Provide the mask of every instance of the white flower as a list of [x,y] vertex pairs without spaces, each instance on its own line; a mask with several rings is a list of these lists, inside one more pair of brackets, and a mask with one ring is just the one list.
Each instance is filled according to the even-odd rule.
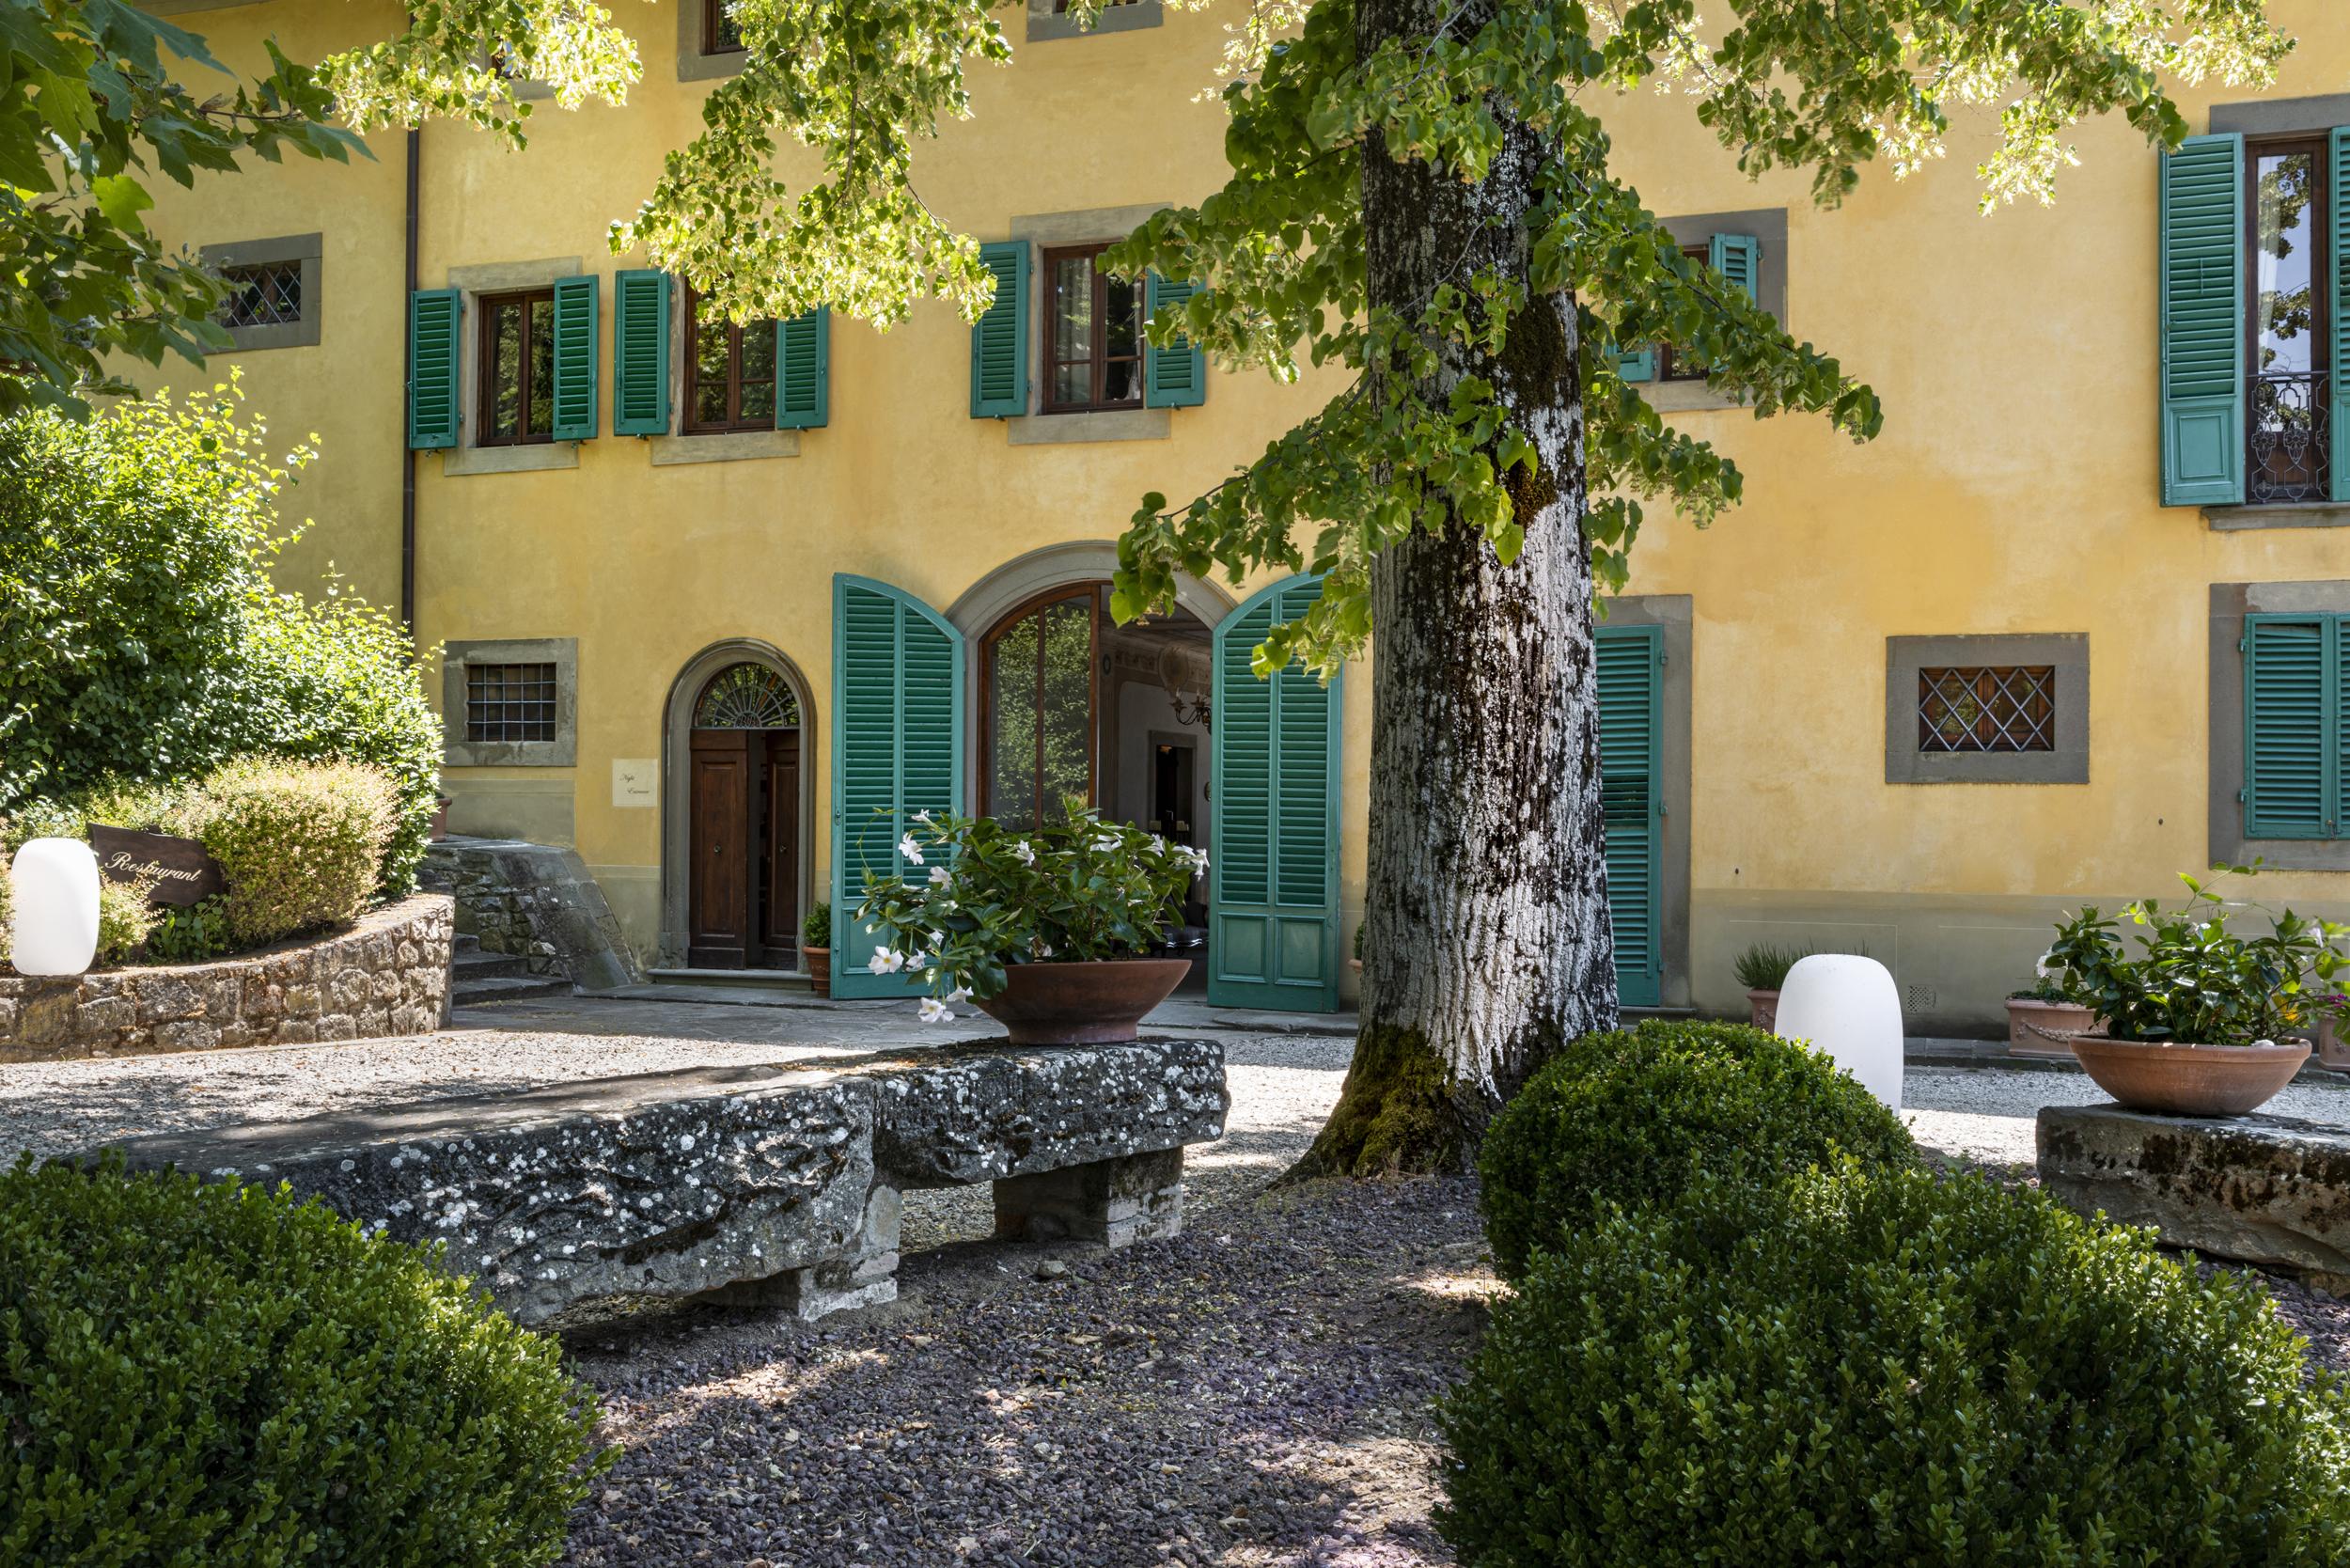
[[1115,834],[1104,833],[1096,837],[1091,843],[1095,851],[1102,853],[1113,852],[1120,847],[1121,839]]
[[956,1015],[947,1005],[936,998],[925,996],[919,1000],[919,1020],[926,1024],[952,1020]]
[[918,950],[907,955],[902,962],[908,971],[919,971],[927,967],[931,961],[928,954]]
[[952,989],[945,999],[948,1003],[958,1004],[970,1000],[972,994],[966,986],[958,985]]
[[932,821],[932,812],[927,808],[922,808],[914,813],[913,820],[926,824]]
[[1039,941],[1037,945],[1037,953],[1040,958],[1048,959],[1054,954],[1050,944]]
[[891,949],[885,947],[876,950],[869,961],[869,972],[877,976],[897,973],[906,967],[907,958]]
[[2053,964],[2053,952],[2044,952],[2036,964],[2036,977],[2044,980],[2054,978],[2062,971]]
[[947,866],[932,867],[929,872],[929,882],[933,887],[945,886],[952,880],[952,872]]
[[924,858],[913,835],[909,831],[901,839],[897,847],[899,855],[911,865],[924,865]]
[[1024,866],[1033,866],[1037,857],[1034,850],[1026,839],[1016,841],[1011,853]]

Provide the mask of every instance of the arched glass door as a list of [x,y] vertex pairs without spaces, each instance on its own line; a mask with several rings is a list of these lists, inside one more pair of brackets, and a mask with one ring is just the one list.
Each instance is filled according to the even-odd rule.
[[982,642],[981,688],[985,741],[982,811],[1012,825],[1028,826],[1061,815],[1063,799],[1074,795],[1090,804],[1098,800],[1099,635],[1103,610],[1098,584],[1058,590],[1012,611]]

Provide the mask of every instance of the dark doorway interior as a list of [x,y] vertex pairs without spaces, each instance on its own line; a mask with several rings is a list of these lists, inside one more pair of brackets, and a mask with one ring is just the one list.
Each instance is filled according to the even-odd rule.
[[760,665],[742,663],[718,673],[697,699],[691,740],[688,964],[694,968],[797,968],[802,801],[800,713],[796,700],[779,674]]

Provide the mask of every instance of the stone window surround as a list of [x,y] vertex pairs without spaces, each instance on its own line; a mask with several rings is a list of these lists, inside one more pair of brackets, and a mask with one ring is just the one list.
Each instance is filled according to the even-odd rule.
[[2310,870],[2350,870],[2350,840],[2247,839],[2244,831],[2244,807],[2239,795],[2245,786],[2244,654],[2239,647],[2248,613],[2350,613],[2350,580],[2212,584],[2209,590],[2209,697],[2207,823],[2209,861],[2221,865],[2245,864],[2257,855],[2270,869]]
[[1659,954],[1661,968],[1658,1010],[1634,1009],[1635,1012],[1686,1010],[1694,1006],[1690,964],[1692,745],[1694,670],[1693,597],[1686,594],[1623,595],[1606,600],[1606,626],[1661,626],[1665,665],[1658,740],[1664,809],[1660,847]]
[[1075,17],[1056,13],[1051,0],[1028,0],[1026,8],[1026,41],[1036,42],[1082,38],[1163,26],[1163,0],[1131,0],[1121,5],[1105,5],[1090,28],[1083,26]]
[[460,330],[460,446],[443,450],[443,474],[448,478],[577,468],[580,444],[569,440],[488,447],[476,446],[480,395],[480,318],[478,301],[484,295],[548,288],[560,279],[579,275],[584,270],[580,257],[448,267],[445,286],[463,291],[463,309]]
[[[576,638],[571,638],[451,640],[445,645],[443,691],[444,764],[448,767],[527,766],[566,767],[575,766],[577,739]],[[553,664],[556,667],[556,738],[550,742],[478,743],[466,741],[467,665],[474,664]]]
[[[2090,645],[2086,633],[1889,635],[1886,637],[1886,782],[1889,785],[1932,784],[2087,784],[2090,779]],[[1919,669],[1944,666],[2053,666],[2055,672],[2055,745],[2046,752],[1925,752],[1919,744]]]
[[[802,432],[796,430],[758,430],[688,434],[682,429],[687,416],[686,400],[691,384],[687,361],[689,293],[682,277],[670,275],[669,431],[646,439],[651,465],[662,466],[799,457]],[[699,15],[698,0],[680,0],[685,4]]]
[[677,12],[677,80],[682,82],[719,80],[740,74],[746,55],[743,50],[710,55],[703,52],[702,24],[704,19],[703,0],[672,0]]
[[[1173,431],[1169,408],[1136,408],[1053,415],[1042,414],[1043,374],[1036,360],[1042,322],[1032,319],[1026,349],[1030,361],[1026,415],[1003,420],[1010,446],[1085,444],[1107,441],[1167,440]],[[1011,221],[1007,238],[1028,243],[1030,250],[1030,284],[1037,311],[1042,314],[1045,282],[1040,259],[1044,248],[1087,243],[1123,237],[1169,203],[1152,202],[1120,207],[1015,216]]]
[[[2236,133],[2251,136],[2317,133],[2350,123],[2350,93],[2214,104],[2207,127],[2212,133]],[[2321,501],[2267,505],[2206,506],[2199,510],[2208,527],[2215,531],[2350,526],[2350,504]]]
[[[1716,233],[1749,235],[1761,241],[1756,300],[1785,327],[1787,323],[1788,222],[1785,208],[1669,216],[1662,221],[1678,244],[1684,247],[1705,243]],[[1640,395],[1659,414],[1724,409],[1743,406],[1738,397],[1715,389],[1703,381],[1658,381],[1643,384]]]
[[319,345],[321,339],[322,233],[312,233],[204,245],[199,252],[200,264],[212,270],[299,261],[302,316],[294,322],[227,327],[236,351]]

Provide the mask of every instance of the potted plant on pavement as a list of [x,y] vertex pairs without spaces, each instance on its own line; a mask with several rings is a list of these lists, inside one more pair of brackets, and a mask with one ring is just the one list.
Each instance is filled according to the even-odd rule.
[[2044,958],[2036,983],[2031,988],[2012,993],[2005,1000],[2009,1025],[2009,1047],[2012,1057],[2073,1058],[2069,1037],[2089,1032],[2094,1021],[2092,1010],[2068,996],[2063,981]]
[[[2091,1008],[2099,1028],[2069,1038],[2071,1047],[2092,1077],[2122,1105],[2138,1109],[2186,1115],[2237,1115],[2258,1108],[2286,1084],[2311,1054],[2306,1036],[2323,1015],[2339,1018],[2344,1001],[2329,980],[2350,964],[2350,926],[2230,902],[2196,877],[2181,874],[2189,895],[2185,906],[2166,910],[2152,900],[2134,903],[2110,917],[2091,907],[2061,926],[2046,961],[2068,993]],[[2228,919],[2256,913],[2268,918],[2266,935],[2242,937],[2228,930]],[[2138,928],[2138,957],[2129,956],[2119,933],[2124,921]],[[2250,875],[2256,868],[2233,867],[2230,874]]]
[[1755,944],[1739,954],[1734,964],[1734,973],[1739,984],[1746,990],[1750,1009],[1750,1022],[1754,1027],[1766,1031],[1774,1029],[1778,995],[1786,977],[1796,962],[1810,953],[1807,948],[1784,948],[1769,944]]
[[818,901],[802,920],[801,932],[804,966],[816,995],[829,996],[829,985],[832,911],[828,902]]
[[866,895],[854,917],[881,939],[868,966],[875,973],[918,975],[931,992],[919,1004],[925,1021],[952,1018],[955,1005],[968,1000],[1005,1025],[1014,1044],[1064,1044],[1133,1039],[1139,1021],[1190,972],[1188,960],[1144,957],[1180,915],[1183,897],[1208,865],[1205,854],[1139,828],[1104,821],[1079,798],[1070,799],[1061,821],[1018,828],[995,821],[921,813],[897,847],[915,874],[866,875]]

